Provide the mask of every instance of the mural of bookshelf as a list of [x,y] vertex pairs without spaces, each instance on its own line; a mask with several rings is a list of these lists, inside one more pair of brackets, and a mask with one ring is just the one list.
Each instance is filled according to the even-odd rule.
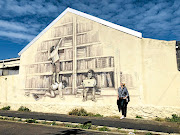
[[[93,22],[89,21],[82,21],[76,17],[71,17],[59,25],[50,29],[51,31],[49,38],[43,41],[38,45],[34,64],[25,65],[26,78],[26,82],[25,89],[31,91],[38,91],[38,93],[44,94],[44,90],[48,90],[52,84],[53,70],[57,73],[60,81],[65,80],[67,83],[67,87],[64,94],[75,94],[77,89],[81,84],[83,79],[85,79],[87,71],[91,69],[95,71],[95,76],[97,80],[97,86],[99,89],[106,88],[114,88],[114,56],[104,56],[101,43],[99,39],[99,34],[98,30],[93,28]],[[55,71],[53,68],[52,63],[49,59],[49,53],[52,46],[56,46],[59,45],[58,51],[59,59],[55,64]]]

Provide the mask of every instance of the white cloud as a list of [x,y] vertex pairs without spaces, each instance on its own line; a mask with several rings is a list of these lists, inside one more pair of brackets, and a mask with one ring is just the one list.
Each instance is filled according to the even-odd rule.
[[13,39],[22,39],[27,41],[31,41],[34,37],[34,35],[27,34],[15,32],[1,31],[0,32],[0,36],[5,37],[7,37]]
[[8,30],[22,31],[26,32],[25,31],[27,32],[28,30],[24,25],[24,24],[16,22],[12,22],[1,20],[0,21],[0,29],[3,29],[1,28]]
[[20,1],[12,0],[8,0],[4,3],[6,3],[3,10],[7,13],[3,15],[6,16],[7,16],[7,14],[18,16],[29,15],[37,15],[35,14],[40,15],[48,16],[52,16],[54,15],[50,13],[53,13],[58,12],[59,7],[58,6],[53,4],[54,3],[43,1],[44,0],[28,1]]

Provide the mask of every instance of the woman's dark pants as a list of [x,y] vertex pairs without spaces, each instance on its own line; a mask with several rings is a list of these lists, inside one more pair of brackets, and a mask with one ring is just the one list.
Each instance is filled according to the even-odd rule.
[[122,109],[122,116],[123,114],[125,118],[126,117],[127,111],[127,106],[128,102],[127,104],[126,99],[119,99],[118,104],[119,113]]

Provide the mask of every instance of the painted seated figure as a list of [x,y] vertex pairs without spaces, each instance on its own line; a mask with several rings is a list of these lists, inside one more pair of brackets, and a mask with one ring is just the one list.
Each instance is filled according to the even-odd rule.
[[88,93],[92,93],[92,101],[96,101],[95,97],[96,87],[96,83],[97,85],[96,81],[95,76],[94,78],[95,74],[93,70],[89,70],[87,74],[87,78],[82,81],[83,87],[83,101],[87,101],[87,99]]
[[47,97],[55,98],[57,94],[58,92],[59,94],[59,96],[62,100],[63,98],[63,88],[64,90],[67,85],[67,82],[64,80],[60,81],[59,75],[60,74],[56,73],[56,66],[54,66],[53,69],[52,79],[48,90],[46,92],[44,96],[49,96]]
[[66,81],[64,80],[60,82],[55,82],[52,84],[51,85],[48,91],[47,90],[44,96],[49,96],[47,97],[55,98],[57,94],[56,94],[58,90],[59,96],[62,100],[64,98],[63,95],[63,88],[64,90],[67,85]]

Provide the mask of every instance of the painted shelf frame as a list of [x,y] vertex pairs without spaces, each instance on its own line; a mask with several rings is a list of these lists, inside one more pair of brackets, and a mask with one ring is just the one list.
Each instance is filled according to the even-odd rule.
[[[100,55],[102,56],[96,56],[80,58],[77,57],[77,49],[81,47],[91,46],[96,45],[100,45],[101,43],[100,41],[90,42],[89,43],[77,44],[76,39],[77,41],[77,36],[85,34],[92,31],[92,30],[81,32],[77,33],[79,32],[76,31],[77,23],[76,17],[73,17],[73,22],[70,22],[62,24],[59,26],[58,27],[64,26],[67,25],[72,24],[72,34],[68,35],[63,35],[59,37],[56,37],[50,38],[44,41],[50,41],[62,38],[65,38],[72,37],[72,46],[67,46],[59,47],[59,50],[69,49],[73,49],[73,58],[71,59],[59,60],[60,63],[64,62],[68,62],[69,61],[73,63],[72,66],[73,66],[72,71],[61,71],[57,74],[62,75],[66,75],[70,74],[73,76],[72,87],[68,87],[68,88],[72,88],[72,94],[74,94],[76,93],[77,85],[77,74],[82,73],[87,73],[88,69],[82,70],[77,70],[77,62],[80,60],[85,60],[97,58],[114,57],[112,56],[106,56]],[[99,68],[93,69],[94,71],[99,73],[100,72],[114,72],[114,75],[115,73],[115,67],[110,67],[106,68]],[[29,74],[26,76],[39,76],[37,75],[44,76],[48,76],[53,74],[52,72],[49,72],[45,73],[41,73]],[[27,90],[40,90],[47,89],[49,88],[24,88]],[[51,63],[51,61],[45,61],[43,62],[36,62],[31,64],[38,64]],[[37,52],[49,52],[46,50],[41,50]],[[115,80],[115,75],[113,79]],[[110,88],[113,89],[115,88]]]

